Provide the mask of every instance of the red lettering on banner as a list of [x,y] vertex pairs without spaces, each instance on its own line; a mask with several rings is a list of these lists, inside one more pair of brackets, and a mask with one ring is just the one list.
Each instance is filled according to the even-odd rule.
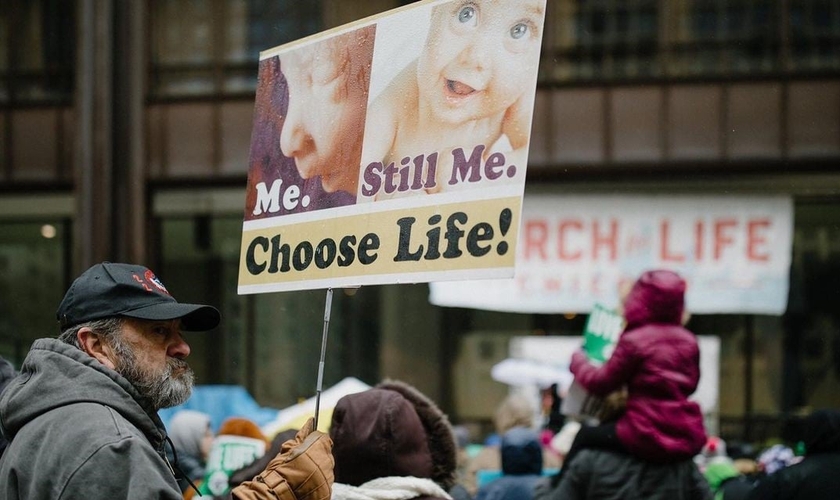
[[685,254],[671,253],[669,250],[670,221],[666,219],[662,221],[660,228],[660,259],[665,262],[685,262]]
[[592,233],[592,256],[593,260],[597,260],[600,248],[605,246],[609,252],[609,260],[614,261],[617,259],[618,237],[618,223],[616,219],[611,219],[609,225],[609,233],[606,235],[601,235],[599,231],[599,224],[597,220],[593,222]]
[[558,255],[561,260],[579,260],[582,256],[582,252],[581,250],[571,253],[567,251],[566,243],[567,239],[566,235],[567,229],[572,228],[576,229],[577,231],[581,231],[583,227],[582,221],[576,220],[564,220],[559,224],[558,245]]
[[548,278],[544,282],[544,287],[545,291],[550,292],[556,292],[562,290],[560,279]]
[[731,246],[734,242],[729,230],[737,226],[737,221],[734,219],[728,218],[726,219],[719,219],[714,221],[714,260],[721,260],[724,249],[727,246]]
[[544,261],[548,259],[548,253],[546,250],[546,244],[548,240],[548,229],[546,220],[527,220],[525,228],[525,247],[524,254],[526,260],[530,260],[532,251],[537,252],[540,259]]
[[[735,252],[746,257],[748,261],[756,263],[769,262],[772,256],[770,233],[774,220],[769,217],[742,218],[737,216],[724,216],[708,219],[699,218],[691,221],[665,216],[655,221],[657,225],[653,233],[631,229],[621,231],[621,218],[606,218],[584,219],[573,217],[553,221],[544,219],[532,219],[524,222],[525,233],[523,254],[526,260],[544,262],[614,262],[644,252],[655,252],[650,256],[665,264],[677,264],[696,263],[710,260],[718,262],[734,257]],[[571,284],[567,283],[562,286],[567,289]],[[681,230],[681,223],[686,229]]]
[[626,254],[631,255],[642,252],[648,248],[650,244],[649,238],[643,236],[638,234],[629,234],[626,240],[625,246],[625,250]]
[[704,229],[704,223],[702,220],[698,220],[695,225],[695,261],[699,261],[703,259],[704,237],[705,232]]
[[749,260],[765,262],[769,260],[769,253],[765,252],[760,254],[758,253],[759,249],[757,247],[761,245],[765,245],[767,242],[765,233],[759,234],[759,230],[765,230],[769,228],[771,224],[769,219],[764,218],[762,219],[750,220],[747,225],[747,256]]

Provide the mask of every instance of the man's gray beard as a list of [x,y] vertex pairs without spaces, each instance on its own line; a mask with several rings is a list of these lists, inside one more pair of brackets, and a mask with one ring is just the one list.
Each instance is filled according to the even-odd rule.
[[[174,358],[167,358],[166,367],[160,371],[152,371],[140,366],[132,347],[120,339],[112,339],[112,346],[119,358],[119,363],[115,368],[117,372],[129,381],[139,394],[148,400],[155,410],[172,407],[183,403],[190,397],[194,381],[194,373],[185,360]],[[176,372],[181,372],[177,375],[172,374]]]

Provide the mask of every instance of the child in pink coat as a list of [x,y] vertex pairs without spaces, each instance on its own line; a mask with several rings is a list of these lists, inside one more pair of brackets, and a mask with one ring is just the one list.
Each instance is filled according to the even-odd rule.
[[703,415],[698,404],[688,399],[697,387],[700,375],[699,345],[694,334],[682,326],[686,283],[678,274],[664,269],[644,272],[635,283],[624,301],[625,328],[611,357],[600,367],[593,365],[581,350],[573,355],[570,368],[577,381],[590,393],[603,397],[626,386],[627,400],[625,412],[614,421],[594,427],[583,427],[577,436],[564,465],[568,464],[580,449],[588,447],[606,448],[629,453],[652,462],[673,462],[690,459],[700,451],[706,441]]

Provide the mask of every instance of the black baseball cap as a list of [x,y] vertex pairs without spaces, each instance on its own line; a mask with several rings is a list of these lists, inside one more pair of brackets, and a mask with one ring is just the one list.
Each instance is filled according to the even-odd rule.
[[89,321],[114,317],[127,317],[148,320],[164,320],[181,319],[181,328],[187,331],[204,331],[214,329],[220,323],[220,313],[216,308],[206,305],[179,303],[169,293],[163,284],[152,271],[142,265],[104,262],[93,266],[78,277],[69,288],[59,306],[56,314],[62,330]]

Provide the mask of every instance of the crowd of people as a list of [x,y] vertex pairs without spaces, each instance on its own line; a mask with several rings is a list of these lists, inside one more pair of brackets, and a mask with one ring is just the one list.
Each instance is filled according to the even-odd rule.
[[178,303],[151,270],[139,265],[103,263],[92,267],[74,281],[57,309],[61,332],[57,339],[38,339],[18,371],[0,357],[0,499],[153,498],[186,499],[199,495],[211,498],[305,500],[434,500],[693,499],[697,500],[840,499],[840,410],[817,410],[798,421],[791,435],[797,447],[777,445],[753,456],[743,453],[735,457],[720,437],[706,435],[699,407],[689,399],[699,380],[699,350],[695,336],[685,328],[684,282],[675,272],[659,271],[644,272],[622,300],[625,327],[609,360],[597,367],[579,353],[572,358],[571,371],[588,392],[604,397],[604,407],[596,422],[562,418],[556,385],[544,392],[545,421],[534,421],[539,409],[528,399],[513,393],[497,407],[494,435],[475,451],[468,429],[454,425],[433,400],[403,381],[385,380],[365,391],[341,397],[333,411],[328,433],[317,431],[312,417],[301,427],[266,437],[255,423],[242,417],[229,418],[214,432],[208,414],[181,409],[165,427],[157,411],[184,403],[191,394],[193,374],[185,359],[191,351],[180,332],[210,330],[220,323],[219,311],[208,305]]

